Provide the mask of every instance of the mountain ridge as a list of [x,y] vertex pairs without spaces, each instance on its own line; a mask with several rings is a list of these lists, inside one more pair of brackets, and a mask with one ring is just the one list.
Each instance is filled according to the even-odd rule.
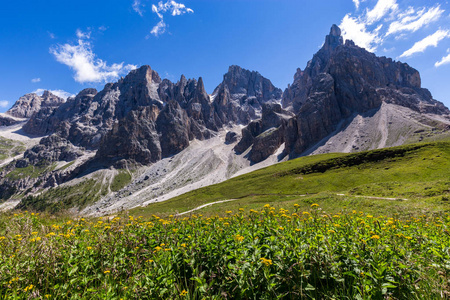
[[[378,57],[357,46],[351,41],[344,42],[338,27],[333,25],[322,47],[308,63],[304,70],[298,69],[293,82],[284,92],[260,74],[234,65],[230,66],[222,81],[210,96],[206,93],[202,77],[187,80],[183,74],[177,83],[162,78],[146,64],[113,83],[107,83],[102,91],[89,88],[64,101],[46,91],[40,99],[33,96],[20,99],[8,113],[29,117],[22,130],[26,133],[37,136],[48,136],[21,158],[0,169],[0,197],[6,199],[13,196],[22,197],[81,178],[93,172],[110,168],[127,169],[148,168],[165,158],[170,158],[189,148],[193,140],[206,141],[219,136],[233,153],[219,154],[208,154],[215,163],[233,166],[235,161],[246,160],[245,166],[258,166],[270,157],[271,163],[308,154],[338,151],[353,152],[412,142],[427,135],[439,135],[450,130],[450,111],[441,103],[433,99],[429,91],[421,87],[420,73],[407,65],[384,57]],[[30,168],[46,173],[34,178],[23,171]],[[18,185],[8,176],[11,172],[24,175]],[[210,169],[207,165],[206,159],[196,167]],[[71,166],[61,170],[62,161]],[[38,100],[42,107],[31,105]]]

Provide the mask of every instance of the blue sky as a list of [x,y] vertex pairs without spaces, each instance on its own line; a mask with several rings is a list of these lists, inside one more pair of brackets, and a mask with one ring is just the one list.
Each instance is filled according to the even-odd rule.
[[0,112],[7,110],[18,98],[26,93],[48,89],[62,95],[75,94],[87,87],[102,89],[105,83],[115,81],[133,68],[148,64],[163,77],[176,82],[182,74],[189,78],[203,77],[207,91],[211,93],[220,82],[229,65],[236,64],[248,69],[258,71],[283,90],[291,82],[297,67],[303,68],[322,44],[332,24],[340,25],[345,38],[353,39],[355,43],[382,56],[387,56],[407,63],[420,71],[423,87],[429,88],[435,98],[450,107],[450,6],[447,1],[365,0],[306,1],[300,0],[196,0],[156,1],[148,0],[70,1],[4,1],[0,8]]

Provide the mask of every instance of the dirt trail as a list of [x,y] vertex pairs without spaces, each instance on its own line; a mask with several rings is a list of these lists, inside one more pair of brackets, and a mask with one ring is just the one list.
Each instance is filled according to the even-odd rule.
[[229,199],[227,200],[222,200],[205,204],[197,207],[188,211],[181,213],[175,215],[175,216],[179,216],[183,215],[188,214],[201,209],[205,207],[211,206],[215,204],[223,203],[237,200],[239,199]]
[[[180,216],[194,212],[203,208],[217,204],[233,201],[237,200],[239,199],[229,199],[227,200],[222,200],[205,204],[199,206],[195,208],[188,211],[177,214],[174,216]],[[342,194],[337,194],[335,195],[341,196],[345,196],[363,198],[393,201],[406,201],[409,199],[399,198],[390,198],[386,197],[370,196],[350,195]],[[308,195],[289,195],[292,196],[299,196],[303,197]]]

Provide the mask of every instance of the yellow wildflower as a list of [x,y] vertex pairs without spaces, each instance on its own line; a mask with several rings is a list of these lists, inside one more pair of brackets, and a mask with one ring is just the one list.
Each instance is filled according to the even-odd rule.
[[261,261],[265,266],[269,266],[273,264],[272,260],[271,259],[267,259],[263,257],[259,259],[261,260]]

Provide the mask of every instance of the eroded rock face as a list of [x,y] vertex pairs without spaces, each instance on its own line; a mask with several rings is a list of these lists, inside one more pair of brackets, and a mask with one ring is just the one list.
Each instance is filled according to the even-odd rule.
[[39,144],[24,152],[24,159],[26,162],[17,161],[20,164],[15,166],[20,168],[28,166],[28,163],[34,165],[48,164],[49,163],[59,161],[63,161],[70,162],[83,155],[83,150],[73,146],[69,141],[56,135],[50,135],[50,136],[42,138]]
[[237,141],[239,137],[239,136],[236,132],[230,131],[228,131],[225,138],[225,143],[227,144],[231,144],[237,142]]
[[10,126],[19,123],[20,121],[7,115],[7,114],[0,113],[0,126]]
[[144,165],[156,162],[161,159],[161,148],[155,122],[160,109],[154,105],[150,107],[144,107],[138,110],[130,111],[126,117],[122,119],[114,125],[112,130],[105,136],[96,155],[96,159],[100,161],[108,161],[113,163],[124,159],[133,161]]
[[289,119],[293,117],[293,114],[287,111],[283,110],[279,104],[264,104],[262,111],[262,118],[252,122],[242,130],[242,138],[234,149],[238,153],[242,153],[247,150],[250,146],[253,146],[249,153],[249,159],[253,162],[259,162],[266,159],[276,151],[284,142],[285,129]]
[[156,121],[156,130],[161,133],[160,140],[162,153],[162,157],[168,157],[181,151],[189,145],[189,130],[190,126],[187,114],[176,101],[169,101],[159,115]]
[[30,118],[33,114],[38,112],[42,108],[56,108],[66,101],[48,91],[44,91],[43,95],[39,96],[34,93],[27,94],[19,98],[13,106],[6,113],[14,117],[21,118]]
[[224,76],[223,82],[215,89],[212,95],[214,102],[214,106],[219,117],[223,124],[230,122],[241,124],[247,124],[252,120],[261,116],[261,111],[263,103],[279,102],[282,95],[282,91],[272,85],[270,81],[257,72],[243,69],[238,66],[230,66],[229,70]]

